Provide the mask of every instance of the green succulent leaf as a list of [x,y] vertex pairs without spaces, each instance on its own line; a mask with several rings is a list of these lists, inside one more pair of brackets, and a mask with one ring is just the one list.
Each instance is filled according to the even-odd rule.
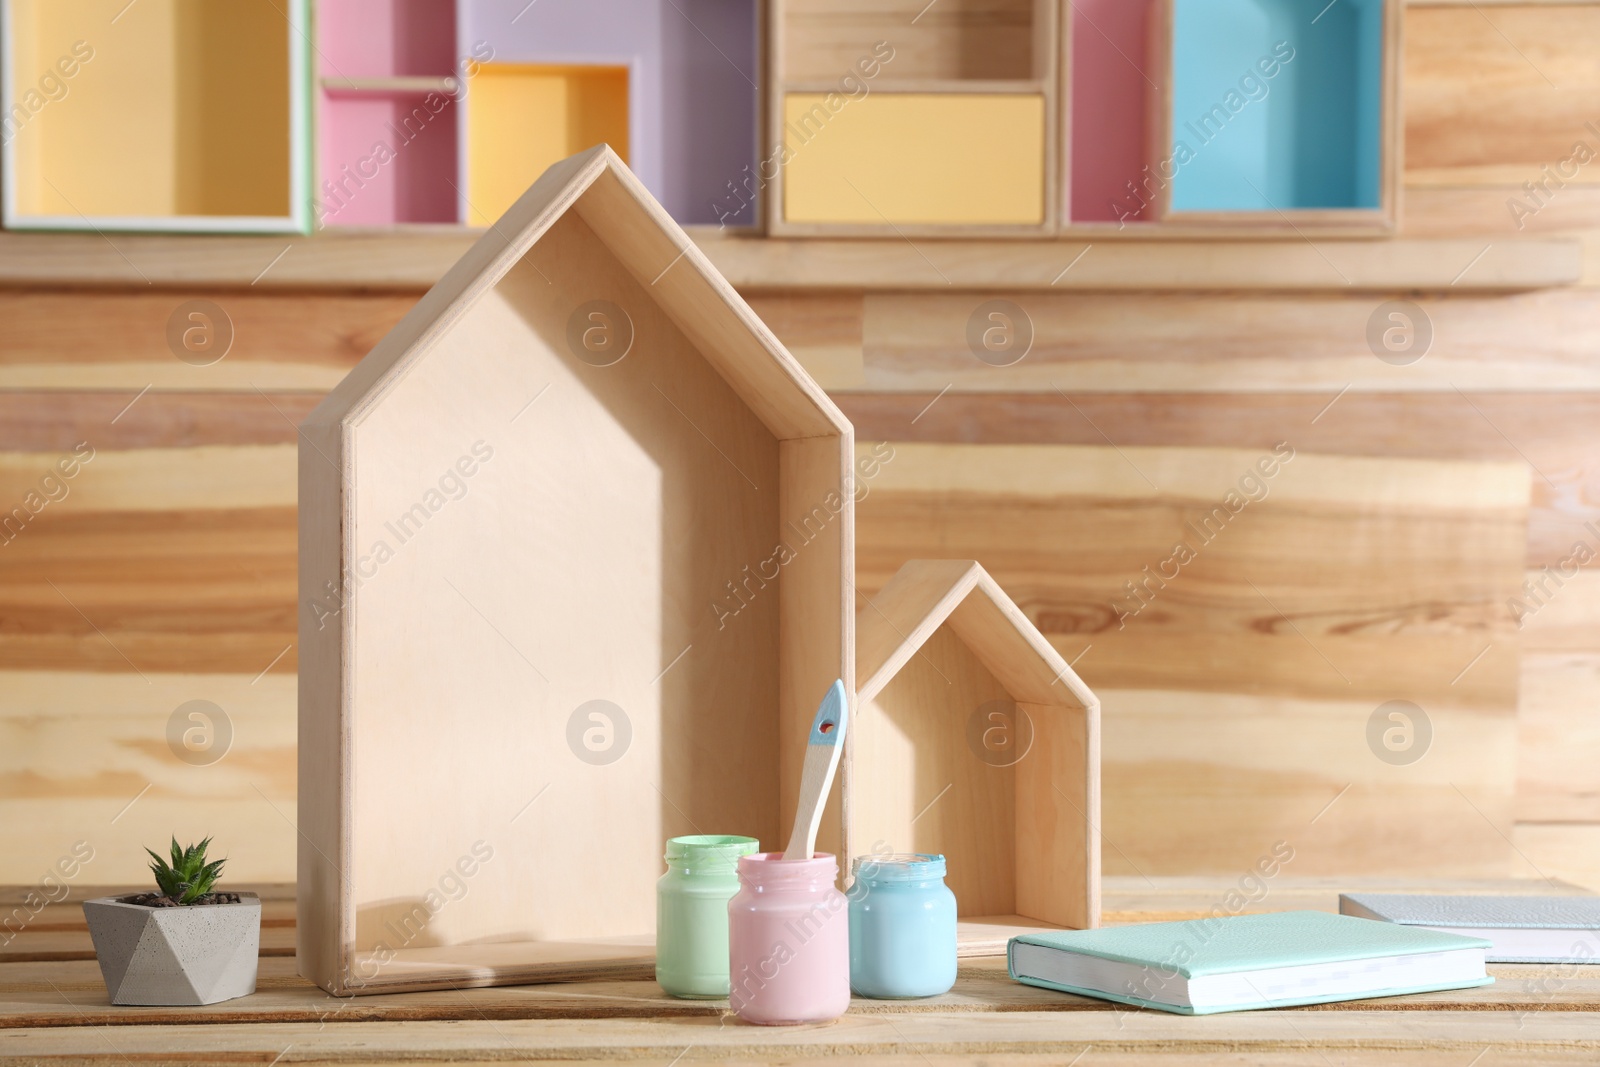
[[200,842],[186,847],[180,846],[174,836],[170,845],[171,862],[164,860],[152,850],[145,848],[153,861],[150,867],[158,887],[164,895],[180,904],[192,904],[211,893],[226,859],[207,862],[206,853],[212,839],[208,836]]

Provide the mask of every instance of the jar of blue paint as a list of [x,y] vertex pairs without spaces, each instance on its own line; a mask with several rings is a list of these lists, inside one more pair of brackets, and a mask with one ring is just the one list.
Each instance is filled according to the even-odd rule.
[[853,864],[854,882],[848,894],[851,986],[856,995],[881,999],[919,998],[945,993],[953,987],[957,966],[957,901],[944,881],[946,863],[943,855],[911,854],[857,857]]

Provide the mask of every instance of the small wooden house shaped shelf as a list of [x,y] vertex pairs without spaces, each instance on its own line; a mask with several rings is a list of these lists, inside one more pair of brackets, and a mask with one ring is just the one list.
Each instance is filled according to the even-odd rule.
[[1007,938],[1024,929],[1097,927],[1100,915],[1099,704],[1094,695],[983,568],[975,561],[908,561],[857,616],[858,705],[848,744],[846,843],[853,857],[880,851],[942,853],[948,858],[948,881],[958,900],[960,951],[965,956],[1003,952]]
[[204,232],[296,232],[311,226],[307,0],[228,0],[224,3],[182,3],[177,0],[0,0],[3,89],[4,225],[12,229]]
[[[299,953],[301,973],[339,995],[651,972],[655,883],[667,837],[698,832],[748,834],[775,848],[794,810],[804,747],[816,702],[836,677],[853,687],[852,427],[609,148],[602,145],[551,167],[306,419],[300,448]],[[818,847],[837,851],[842,830],[836,802]]]

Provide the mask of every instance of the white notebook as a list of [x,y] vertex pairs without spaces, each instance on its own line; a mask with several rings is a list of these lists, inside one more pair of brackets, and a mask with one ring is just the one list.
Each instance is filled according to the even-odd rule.
[[1557,963],[1600,963],[1600,896],[1476,896],[1362,893],[1340,895],[1340,913],[1489,940],[1486,962]]

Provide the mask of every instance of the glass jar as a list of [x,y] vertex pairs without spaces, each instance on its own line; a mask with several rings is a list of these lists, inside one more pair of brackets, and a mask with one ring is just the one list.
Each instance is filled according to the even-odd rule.
[[943,855],[911,854],[858,857],[853,863],[854,882],[849,893],[850,975],[852,991],[863,996],[881,999],[917,998],[947,993],[954,985],[957,967],[957,901],[944,882],[946,863]]
[[738,858],[755,852],[760,846],[755,838],[723,835],[703,835],[671,838],[665,848],[666,873],[657,881],[656,978],[665,993],[684,998],[719,998],[729,995],[729,946],[728,901],[739,891]]
[[785,860],[782,853],[758,853],[741,857],[738,866],[740,890],[728,905],[730,925],[731,1006],[741,1019],[753,1023],[775,1025],[825,1021],[842,1016],[850,1002],[848,903],[835,884],[839,870],[834,856],[817,852],[810,860]]

